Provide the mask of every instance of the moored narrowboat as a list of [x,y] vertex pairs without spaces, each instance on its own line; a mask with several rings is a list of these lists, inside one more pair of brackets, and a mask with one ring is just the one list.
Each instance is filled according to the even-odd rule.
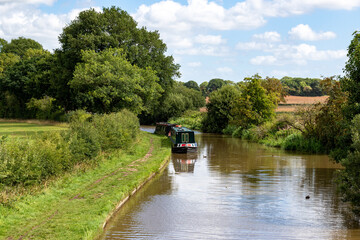
[[155,133],[158,134],[165,135],[171,140],[172,146],[172,152],[186,153],[187,152],[196,152],[197,150],[197,144],[195,141],[195,136],[194,131],[179,125],[162,122],[156,124]]

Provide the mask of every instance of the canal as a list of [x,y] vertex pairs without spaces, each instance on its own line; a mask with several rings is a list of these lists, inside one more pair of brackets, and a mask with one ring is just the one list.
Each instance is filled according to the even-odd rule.
[[306,155],[288,152],[225,136],[199,133],[196,137],[199,144],[198,152],[194,154],[173,154],[168,168],[148,184],[127,202],[108,225],[104,234],[104,239],[269,239],[360,239],[359,221],[352,215],[347,205],[342,202],[335,186],[335,175],[340,166],[333,163],[324,155]]

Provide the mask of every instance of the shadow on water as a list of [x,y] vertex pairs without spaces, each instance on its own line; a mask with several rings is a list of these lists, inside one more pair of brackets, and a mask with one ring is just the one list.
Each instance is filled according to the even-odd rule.
[[199,145],[197,154],[174,154],[167,169],[131,199],[119,213],[106,231],[105,239],[360,239],[359,222],[351,213],[348,206],[342,202],[336,190],[335,175],[340,166],[333,163],[324,155],[306,155],[290,153],[234,138],[208,134],[200,134],[195,136]]

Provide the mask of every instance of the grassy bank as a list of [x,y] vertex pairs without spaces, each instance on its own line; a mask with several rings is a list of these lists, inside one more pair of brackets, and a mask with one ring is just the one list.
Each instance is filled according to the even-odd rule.
[[170,150],[167,139],[147,133],[141,133],[139,140],[126,150],[116,150],[109,154],[100,155],[101,160],[97,167],[76,168],[60,177],[47,181],[47,186],[36,193],[28,194],[0,206],[0,239],[93,239],[101,233],[104,221],[120,200],[126,197],[129,193],[152,173],[157,171],[162,162],[170,157]]

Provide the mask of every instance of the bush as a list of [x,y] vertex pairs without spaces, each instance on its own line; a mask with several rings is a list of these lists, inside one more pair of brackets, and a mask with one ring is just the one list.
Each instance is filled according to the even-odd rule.
[[313,138],[306,138],[300,133],[294,133],[285,138],[285,139],[283,143],[282,148],[286,150],[295,150],[304,152],[319,153],[323,152],[322,146],[320,142]]
[[70,150],[74,158],[78,159],[79,163],[87,160],[94,160],[101,150],[100,137],[99,132],[94,126],[91,122],[87,121],[82,122],[80,121],[72,121],[70,125],[69,131],[66,137],[67,141],[68,141]]
[[182,116],[177,118],[173,118],[168,121],[171,123],[175,123],[189,128],[192,129],[200,130],[202,127],[202,121],[206,113],[200,112],[199,111],[187,110]]
[[225,129],[222,130],[223,134],[228,135],[233,135],[233,134],[237,128],[237,126],[229,124]]
[[238,138],[242,137],[242,133],[243,129],[242,127],[237,127],[232,134],[233,137],[238,137]]
[[[71,157],[69,149],[62,142],[60,135],[58,134],[53,136],[53,139],[39,138],[31,139],[33,140],[11,138],[1,143],[0,148],[0,183],[11,186],[19,184],[29,185],[30,184],[37,183],[50,176],[58,174],[69,168],[71,164]],[[55,139],[60,141],[54,141]]]
[[122,112],[105,115],[98,115],[94,116],[92,122],[96,129],[99,134],[100,145],[102,150],[112,149],[119,148],[126,148],[137,136],[140,130],[140,126],[139,121],[134,114],[127,110],[123,110]]

